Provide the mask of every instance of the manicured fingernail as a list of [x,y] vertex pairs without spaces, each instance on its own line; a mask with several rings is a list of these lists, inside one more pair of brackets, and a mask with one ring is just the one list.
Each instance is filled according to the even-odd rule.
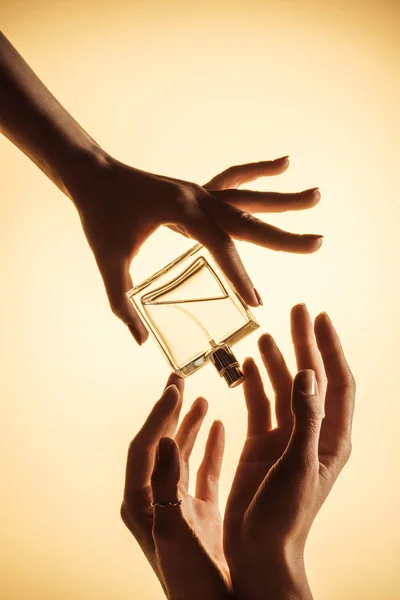
[[312,193],[319,192],[319,187],[313,187],[315,188],[310,188],[303,191],[302,193],[304,194],[308,194]]
[[287,155],[276,159],[274,159],[274,162],[282,161],[288,159],[289,159],[289,155]]
[[257,290],[256,289],[255,287],[254,289],[254,293],[257,299],[259,305],[263,306],[263,302]]
[[322,239],[324,236],[320,234],[303,234],[302,237],[308,240],[310,240],[314,241],[320,239]]
[[316,394],[316,386],[315,375],[312,370],[306,369],[308,370],[303,370],[298,373],[296,377],[296,386],[299,391],[305,395],[312,396]]
[[139,332],[135,326],[131,324],[127,324],[128,328],[134,338],[139,345],[142,345],[144,341],[141,336]]
[[166,462],[169,461],[172,455],[173,447],[173,443],[171,439],[169,438],[161,438],[158,445],[157,452],[157,460],[162,462]]

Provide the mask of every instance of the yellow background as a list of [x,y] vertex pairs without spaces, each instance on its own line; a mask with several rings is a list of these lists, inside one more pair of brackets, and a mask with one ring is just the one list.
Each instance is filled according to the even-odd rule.
[[[264,330],[273,332],[294,367],[289,333],[288,310],[297,301],[306,301],[313,315],[326,309],[336,324],[358,383],[353,456],[314,525],[307,549],[308,574],[316,599],[391,600],[399,599],[400,504],[399,481],[399,223],[399,4],[395,2],[255,2],[104,2],[17,0],[1,3],[0,16],[3,31],[68,110],[111,154],[137,167],[202,183],[228,165],[291,154],[291,168],[282,176],[256,183],[256,189],[294,191],[320,185],[322,203],[310,212],[273,215],[269,221],[294,231],[324,233],[323,249],[313,257],[278,254],[240,243],[240,250],[265,304],[255,312]],[[154,600],[163,594],[143,555],[119,518],[126,449],[159,394],[167,374],[167,364],[151,341],[141,350],[109,310],[100,279],[73,206],[23,154],[2,137],[0,141],[1,180],[0,265],[1,296],[0,533],[0,599],[5,600]],[[187,382],[186,408],[200,392],[211,401],[207,425],[218,416],[227,424],[227,449],[222,480],[222,501],[226,497],[244,433],[245,411],[241,390],[228,391],[209,366]],[[170,232],[159,231],[145,247],[132,270],[136,283],[188,247],[187,242]],[[256,333],[237,348],[238,357],[256,353]],[[203,431],[193,461],[198,464],[205,436]]]

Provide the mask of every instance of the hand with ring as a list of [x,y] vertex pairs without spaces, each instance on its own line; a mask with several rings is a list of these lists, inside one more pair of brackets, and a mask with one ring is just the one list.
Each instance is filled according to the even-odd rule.
[[333,325],[326,313],[320,313],[313,325],[305,305],[296,305],[291,314],[292,339],[299,372],[293,379],[272,336],[264,335],[259,340],[260,352],[275,394],[276,427],[272,427],[271,404],[264,390],[260,373],[252,358],[244,362],[244,392],[248,414],[248,432],[228,500],[223,523],[218,508],[218,485],[224,446],[224,430],[221,422],[214,422],[210,430],[203,461],[198,472],[195,498],[188,493],[188,460],[207,408],[206,400],[198,398],[183,420],[176,435],[175,431],[182,402],[183,380],[174,375],[170,376],[168,386],[129,448],[122,518],[138,541],[161,582],[167,597],[185,600],[223,600],[234,597],[238,600],[312,600],[304,563],[304,549],[312,523],[350,455],[355,384]]
[[169,378],[163,394],[151,411],[145,423],[131,443],[128,452],[125,487],[121,513],[122,519],[137,540],[156,574],[168,598],[199,600],[227,600],[231,598],[229,570],[223,552],[222,518],[218,506],[218,484],[224,449],[224,428],[221,422],[215,420],[210,430],[203,459],[198,471],[195,497],[189,493],[189,460],[196,438],[207,412],[208,404],[204,398],[197,398],[176,431],[182,405],[184,380],[173,374]]

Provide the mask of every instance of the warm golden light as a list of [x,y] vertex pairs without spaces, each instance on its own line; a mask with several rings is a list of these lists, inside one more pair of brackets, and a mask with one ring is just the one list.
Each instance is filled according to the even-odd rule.
[[[399,133],[399,3],[387,1],[216,2],[208,3],[146,2],[15,1],[0,8],[2,29],[47,86],[85,128],[109,153],[139,168],[201,183],[231,164],[291,155],[291,166],[283,176],[257,182],[257,188],[291,192],[320,185],[322,200],[312,211],[272,215],[268,221],[290,230],[325,234],[323,249],[313,256],[282,255],[239,243],[241,254],[265,303],[254,311],[263,331],[271,331],[294,366],[289,330],[289,308],[299,300],[307,303],[314,317],[321,309],[329,312],[339,332],[358,383],[353,455],[312,530],[307,551],[308,574],[316,599],[395,600],[400,596],[397,559],[400,541],[398,464],[400,407],[397,381],[400,331],[398,282],[400,205],[398,197]],[[133,538],[119,518],[127,446],[160,393],[169,370],[167,364],[151,340],[141,350],[109,310],[102,284],[73,206],[24,155],[2,137],[0,141],[1,249],[1,407],[0,598],[16,600],[155,600],[162,597],[161,588]],[[209,365],[188,379],[185,406],[189,407],[197,393],[209,399],[208,426],[216,416],[226,424],[227,445],[222,482],[222,501],[226,499],[244,433],[245,408],[240,387],[230,391]],[[131,270],[137,283],[193,244],[164,229],[147,242]],[[237,346],[238,358],[256,354],[257,332]],[[207,429],[203,431],[194,454],[199,463]],[[149,365],[160,365],[156,375]]]

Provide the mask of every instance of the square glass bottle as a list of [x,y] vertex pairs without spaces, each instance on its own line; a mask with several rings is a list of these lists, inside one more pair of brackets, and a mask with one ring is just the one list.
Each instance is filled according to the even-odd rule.
[[253,331],[259,326],[246,304],[233,288],[208,251],[202,245],[198,244],[128,292],[128,296],[149,331],[164,354],[172,369],[182,377],[186,377],[199,369],[208,362],[212,362],[231,388],[244,381],[236,358],[230,348]]

